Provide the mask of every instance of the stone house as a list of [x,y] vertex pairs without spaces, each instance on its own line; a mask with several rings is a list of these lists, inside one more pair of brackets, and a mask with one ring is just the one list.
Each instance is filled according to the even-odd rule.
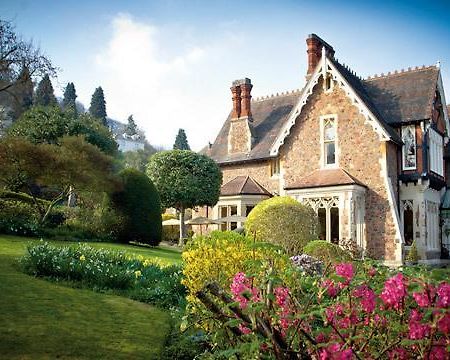
[[[441,206],[445,197],[448,166],[444,164],[444,148],[447,142],[449,122],[439,65],[413,68],[362,79],[336,59],[333,47],[312,33],[307,39],[308,67],[304,89],[255,99],[251,98],[252,83],[248,78],[234,81],[231,88],[233,108],[214,142],[202,151],[218,163],[223,173],[223,185],[220,200],[214,208],[206,210],[209,216],[215,218],[233,215],[246,215],[257,202],[274,195],[287,195],[311,206],[318,214],[320,225],[320,238],[333,242],[351,240],[372,255],[390,264],[398,264],[402,262],[409,247],[415,239],[422,260],[426,262],[439,262],[443,235],[440,216]],[[232,229],[242,224],[229,222],[224,228]]]

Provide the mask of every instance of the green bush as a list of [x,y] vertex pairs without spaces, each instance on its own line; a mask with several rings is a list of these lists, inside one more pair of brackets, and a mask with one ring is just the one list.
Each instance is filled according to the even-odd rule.
[[85,287],[97,290],[115,290],[119,294],[143,302],[155,305],[166,309],[183,306],[186,291],[181,283],[182,271],[180,266],[173,266],[164,267],[156,264],[148,259],[132,257],[124,252],[101,249],[95,249],[86,245],[58,247],[42,242],[38,244],[28,246],[27,253],[21,260],[22,269],[30,275],[46,277],[78,283]]
[[417,251],[416,241],[414,240],[412,244],[408,254],[406,258],[406,261],[411,263],[413,264],[417,264],[419,260],[418,249]]
[[124,169],[119,174],[122,180],[123,186],[122,190],[113,194],[113,202],[123,216],[123,228],[119,235],[119,241],[124,242],[135,241],[152,245],[158,245],[161,240],[162,225],[161,218],[161,205],[159,195],[155,187],[149,178],[145,174],[134,169]]
[[323,240],[316,240],[308,243],[303,249],[303,253],[304,253],[322,261],[327,265],[351,261],[351,255],[337,245]]
[[312,208],[308,207],[289,197],[276,197],[260,202],[250,213],[245,224],[246,233],[250,236],[256,236],[257,240],[273,243],[282,246],[289,254],[294,255],[300,254],[304,246],[310,241],[317,238],[317,229],[318,223],[316,214]]
[[41,227],[39,224],[39,214],[36,210],[35,207],[30,204],[15,200],[10,200],[0,199],[0,233],[27,236],[39,236],[41,233]]

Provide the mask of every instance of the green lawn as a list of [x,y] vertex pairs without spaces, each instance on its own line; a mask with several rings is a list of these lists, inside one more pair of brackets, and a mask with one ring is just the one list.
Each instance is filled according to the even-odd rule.
[[[17,267],[17,260],[25,251],[30,239],[0,235],[0,358],[11,359],[52,359],[56,358],[87,359],[157,359],[169,330],[170,318],[167,313],[153,307],[121,297],[102,294],[87,290],[74,289],[43,280],[31,277],[20,272]],[[180,254],[170,249],[158,248],[154,249],[120,245],[96,243],[92,246],[119,249],[147,257],[157,257],[175,262],[180,262]]]

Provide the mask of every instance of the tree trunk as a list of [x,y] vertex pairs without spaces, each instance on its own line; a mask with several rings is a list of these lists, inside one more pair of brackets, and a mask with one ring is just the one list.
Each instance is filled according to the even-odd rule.
[[72,186],[69,187],[69,192],[67,206],[70,207],[75,207],[76,203],[76,196],[74,190]]
[[179,245],[180,247],[184,246],[184,241],[186,237],[185,232],[185,210],[184,206],[181,206],[180,209],[180,231]]

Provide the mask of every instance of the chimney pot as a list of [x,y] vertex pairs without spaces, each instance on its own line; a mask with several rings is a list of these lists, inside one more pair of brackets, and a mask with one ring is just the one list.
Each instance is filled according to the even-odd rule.
[[308,65],[307,76],[311,75],[314,71],[322,56],[322,48],[324,47],[327,55],[333,58],[334,56],[334,50],[331,46],[318,36],[315,34],[310,34],[306,40],[307,46],[308,61]]
[[241,88],[237,81],[233,81],[231,89],[232,94],[233,108],[231,118],[239,118],[241,114]]

